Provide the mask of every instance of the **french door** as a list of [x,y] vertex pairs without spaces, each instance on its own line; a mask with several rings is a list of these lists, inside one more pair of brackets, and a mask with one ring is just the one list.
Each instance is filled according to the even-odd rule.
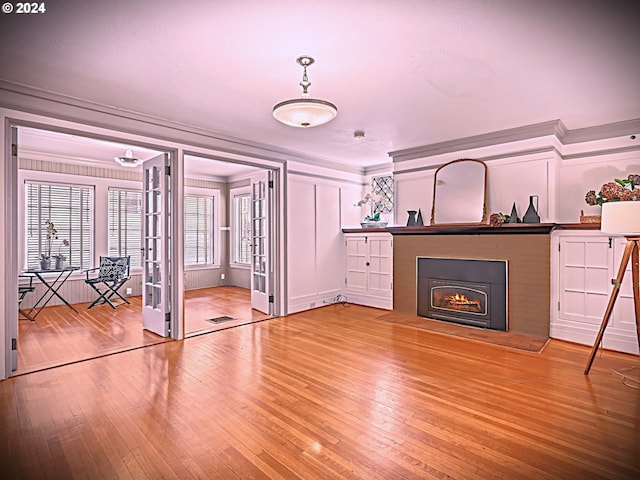
[[272,268],[270,243],[271,225],[271,209],[273,201],[272,171],[265,171],[252,177],[251,182],[251,207],[252,220],[251,235],[252,239],[251,244],[251,302],[252,308],[267,314],[273,314],[272,285]]
[[169,155],[165,153],[143,162],[143,240],[142,254],[143,267],[142,310],[143,328],[163,337],[168,337],[170,333],[170,314],[171,310],[170,297],[170,230],[171,213],[170,206]]
[[[11,371],[17,370],[18,366],[18,334],[19,330],[18,323],[18,314],[16,313],[11,321],[9,332],[11,340]],[[17,127],[11,126],[11,161],[17,171],[18,161],[18,131]],[[14,217],[10,219],[8,219],[12,225],[18,225],[18,215],[17,209],[10,214]],[[12,188],[17,188],[17,177],[14,182],[11,182]],[[11,197],[11,192],[4,192],[7,197]],[[14,234],[15,236],[19,228],[16,228]],[[17,277],[15,284],[18,284]],[[9,213],[10,212],[6,212],[8,217]],[[15,198],[17,199],[17,194]]]

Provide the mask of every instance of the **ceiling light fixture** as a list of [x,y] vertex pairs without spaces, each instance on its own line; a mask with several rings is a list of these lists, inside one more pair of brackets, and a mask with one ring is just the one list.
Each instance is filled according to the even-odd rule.
[[132,149],[127,149],[124,156],[114,157],[114,160],[122,166],[127,167],[133,168],[138,166],[142,164],[144,160],[137,158],[133,157]]
[[322,100],[309,98],[308,89],[311,84],[308,79],[307,72],[307,67],[314,63],[314,58],[307,56],[302,56],[297,59],[297,63],[303,67],[303,75],[300,84],[303,90],[302,98],[283,101],[274,106],[273,111],[274,118],[287,125],[296,127],[305,128],[317,126],[324,124],[334,119],[337,115],[337,108],[333,103]]

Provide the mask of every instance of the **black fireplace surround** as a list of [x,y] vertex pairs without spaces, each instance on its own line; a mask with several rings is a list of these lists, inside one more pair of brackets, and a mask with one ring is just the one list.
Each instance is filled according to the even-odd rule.
[[507,262],[502,260],[484,260],[417,257],[417,312],[419,316],[497,330],[507,331]]

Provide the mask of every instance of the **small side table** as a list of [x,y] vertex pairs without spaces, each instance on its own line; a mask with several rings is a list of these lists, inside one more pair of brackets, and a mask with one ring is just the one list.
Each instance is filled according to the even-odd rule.
[[[47,270],[37,269],[30,269],[25,271],[26,274],[35,275],[46,288],[45,292],[41,296],[30,309],[29,314],[33,320],[51,300],[54,296],[59,298],[62,302],[76,313],[79,313],[72,305],[67,302],[65,298],[58,292],[70,276],[75,271],[80,270],[80,267],[69,266],[58,269],[51,269]],[[47,274],[57,274],[53,281],[49,280],[54,277],[47,277]]]

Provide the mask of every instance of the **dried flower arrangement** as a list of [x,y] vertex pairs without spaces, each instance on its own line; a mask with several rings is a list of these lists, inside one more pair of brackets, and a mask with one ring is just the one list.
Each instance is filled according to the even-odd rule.
[[614,182],[608,182],[602,185],[601,190],[597,193],[593,190],[588,191],[585,196],[585,200],[588,205],[602,205],[607,202],[620,201],[640,201],[640,174],[631,174],[625,179],[615,179]]

